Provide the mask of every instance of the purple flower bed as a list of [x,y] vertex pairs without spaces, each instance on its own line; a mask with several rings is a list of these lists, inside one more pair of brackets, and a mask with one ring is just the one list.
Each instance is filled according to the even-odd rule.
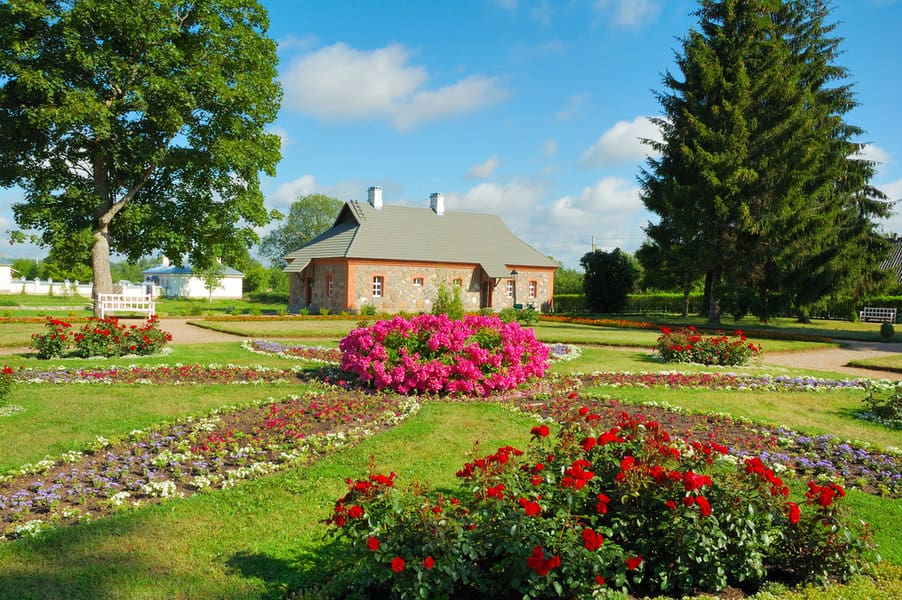
[[800,376],[776,376],[764,374],[759,375],[728,373],[686,373],[674,372],[630,373],[598,372],[578,375],[585,386],[642,387],[665,387],[674,388],[701,387],[710,389],[761,390],[777,390],[816,391],[849,389],[864,390],[874,382],[868,379],[837,380]]
[[338,363],[341,358],[341,351],[336,348],[327,348],[319,346],[293,345],[288,345],[277,342],[264,340],[253,340],[243,344],[244,348],[256,353],[314,362],[331,363]]
[[138,366],[91,368],[76,369],[61,367],[46,369],[22,368],[13,371],[13,380],[18,383],[34,383],[69,384],[73,383],[132,384],[174,384],[178,385],[193,384],[201,385],[212,384],[246,384],[290,382],[299,380],[299,375],[294,369],[287,369],[225,365],[177,365]]
[[34,523],[72,522],[107,514],[119,507],[134,506],[171,497],[179,497],[207,489],[227,488],[241,480],[271,473],[291,465],[304,464],[334,450],[401,422],[418,409],[419,404],[412,398],[332,389],[327,392],[299,398],[291,397],[278,402],[269,401],[253,407],[222,409],[207,417],[186,419],[182,422],[145,432],[134,432],[121,442],[113,443],[101,438],[85,453],[68,453],[56,461],[45,460],[0,477],[0,536],[14,537],[39,530]]

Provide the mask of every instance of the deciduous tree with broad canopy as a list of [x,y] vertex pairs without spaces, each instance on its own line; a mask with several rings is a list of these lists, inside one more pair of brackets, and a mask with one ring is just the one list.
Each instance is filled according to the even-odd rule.
[[260,246],[260,255],[271,258],[271,263],[275,266],[282,267],[285,263],[282,257],[299,248],[317,236],[330,228],[334,223],[343,205],[341,200],[322,194],[311,194],[300,197],[292,203],[284,223],[264,237]]
[[110,251],[121,253],[133,260],[158,250],[178,263],[185,258],[202,270],[220,257],[227,260],[258,240],[253,229],[270,221],[260,189],[260,172],[273,175],[280,156],[280,138],[264,130],[276,117],[281,97],[275,43],[267,35],[268,15],[256,0],[60,0],[0,2],[0,187],[21,186],[24,198],[13,207],[19,230],[13,238],[24,241],[27,232],[39,232],[33,238],[59,253],[79,255],[90,249],[95,294],[111,291]]

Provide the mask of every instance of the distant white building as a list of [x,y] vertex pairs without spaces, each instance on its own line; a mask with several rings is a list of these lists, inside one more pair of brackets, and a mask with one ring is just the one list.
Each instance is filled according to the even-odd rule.
[[211,291],[207,289],[203,277],[194,275],[191,266],[187,265],[182,267],[171,265],[165,257],[160,265],[147,269],[142,272],[145,284],[149,283],[160,288],[164,297],[174,298],[179,297],[197,299],[217,298],[222,299],[241,299],[243,290],[243,273],[225,265],[221,265],[218,286]]

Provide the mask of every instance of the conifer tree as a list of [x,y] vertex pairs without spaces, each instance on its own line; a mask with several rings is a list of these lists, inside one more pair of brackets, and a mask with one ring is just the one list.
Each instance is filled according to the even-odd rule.
[[858,147],[851,139],[863,132],[842,119],[855,104],[845,69],[834,64],[841,40],[831,36],[835,26],[825,23],[830,8],[818,0],[702,0],[698,10],[699,28],[689,33],[676,60],[682,78],[667,73],[664,78],[665,92],[657,95],[666,116],[657,119],[664,142],[649,142],[662,156],[650,160],[640,176],[646,208],[658,214],[661,220],[645,229],[650,240],[676,264],[686,265],[705,275],[710,321],[719,322],[723,296],[741,300],[730,307],[741,314],[747,308],[764,321],[780,309],[803,311],[825,295],[855,296],[880,283],[875,269],[887,251],[872,219],[888,214],[882,194],[868,185],[874,166],[856,155]]

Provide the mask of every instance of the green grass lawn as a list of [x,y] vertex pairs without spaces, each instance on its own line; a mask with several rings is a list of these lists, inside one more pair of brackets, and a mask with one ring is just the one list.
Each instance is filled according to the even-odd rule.
[[[457,488],[455,474],[478,439],[483,455],[506,443],[525,446],[533,422],[490,403],[431,403],[402,425],[310,465],[241,484],[231,489],[178,499],[85,524],[50,531],[36,538],[0,544],[0,598],[279,598],[284,589],[315,589],[328,573],[331,557],[342,550],[324,542],[321,520],[327,517],[336,498],[345,492],[344,478],[362,476],[372,455],[381,471],[397,471],[402,484],[415,480],[445,491]],[[99,435],[109,438],[185,416],[202,414],[216,407],[302,391],[304,386],[285,384],[260,386],[49,385],[15,385],[8,401],[27,410],[0,419],[0,471],[85,446]],[[724,390],[600,388],[585,391],[633,402],[667,402],[694,412],[725,412],[764,423],[788,426],[809,433],[830,433],[883,446],[902,446],[897,432],[852,418],[864,392],[747,392]],[[540,339],[587,344],[580,359],[553,366],[555,372],[712,370],[703,366],[666,364],[652,358],[648,350],[621,350],[599,346],[650,346],[658,332],[542,323],[535,329]],[[288,367],[297,362],[249,353],[236,342],[175,346],[169,356],[112,361],[118,364],[232,364]],[[357,321],[290,320],[237,323],[203,321],[257,338],[337,342]],[[902,502],[851,492],[848,500],[856,516],[879,524],[877,540],[887,561],[902,566]],[[849,598],[890,597],[902,588],[899,569],[889,571],[889,591],[874,590],[867,582],[833,589],[818,597]],[[72,359],[45,361],[22,355],[5,355],[0,363],[15,366],[99,366],[111,361]],[[0,324],[0,341],[37,331],[35,325]],[[782,372],[779,368],[752,366],[750,372]],[[808,342],[787,342],[786,350]],[[763,340],[766,350],[776,341]]]
[[864,359],[852,361],[851,365],[859,367],[898,372],[902,372],[902,354],[896,354],[896,355],[870,359]]
[[298,317],[290,317],[283,319],[274,320],[244,321],[192,320],[191,324],[217,331],[247,337],[271,339],[293,338],[297,339],[306,338],[342,338],[357,326],[359,319],[322,319]]

